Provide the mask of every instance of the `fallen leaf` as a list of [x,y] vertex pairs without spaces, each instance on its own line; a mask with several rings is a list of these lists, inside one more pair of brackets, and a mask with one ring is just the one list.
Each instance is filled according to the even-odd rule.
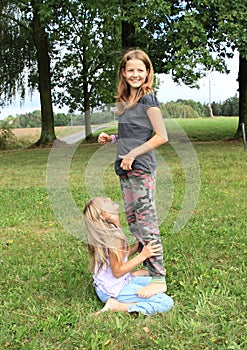
[[151,330],[147,327],[144,327],[143,329],[145,333],[149,333],[150,331]]

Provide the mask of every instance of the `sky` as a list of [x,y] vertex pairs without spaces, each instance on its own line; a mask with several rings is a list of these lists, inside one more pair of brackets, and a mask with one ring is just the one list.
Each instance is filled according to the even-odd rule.
[[209,75],[203,78],[198,81],[200,87],[199,89],[193,88],[193,89],[183,84],[179,85],[173,82],[171,76],[167,75],[161,75],[161,84],[157,96],[160,102],[176,101],[178,99],[191,99],[199,102],[208,104],[210,100],[213,102],[222,102],[231,97],[235,96],[238,92],[238,82],[237,82],[239,66],[239,56],[236,54],[233,59],[229,59],[226,61],[228,69],[230,70],[230,74],[224,74],[217,72],[213,72]]
[[[199,102],[208,104],[210,100],[216,102],[222,102],[231,97],[235,96],[237,93],[238,85],[237,81],[239,64],[237,53],[233,59],[227,60],[227,65],[230,72],[229,74],[224,74],[216,72],[212,72],[207,76],[198,81],[200,87],[199,89],[193,88],[193,89],[183,84],[179,85],[173,82],[170,75],[160,75],[161,83],[157,96],[160,102],[176,101],[178,99],[191,99]],[[20,100],[17,98],[13,104],[0,109],[0,119],[4,119],[9,115],[15,116],[18,114],[24,114],[36,110],[40,110],[39,93],[35,93],[32,98],[33,99],[27,97],[25,103],[20,104]],[[68,113],[68,107],[60,110],[54,106],[54,113],[61,112]]]

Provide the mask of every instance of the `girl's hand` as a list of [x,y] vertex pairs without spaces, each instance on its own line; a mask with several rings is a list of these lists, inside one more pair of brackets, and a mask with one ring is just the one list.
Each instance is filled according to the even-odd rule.
[[155,244],[156,241],[154,240],[152,241],[150,241],[147,245],[143,247],[142,252],[139,254],[143,254],[146,258],[146,259],[151,257],[153,256],[160,255],[162,249],[161,244]]
[[101,132],[98,137],[98,143],[102,144],[106,144],[110,142],[112,142],[112,140],[111,136],[103,132]]
[[121,165],[120,163],[120,167],[124,170],[127,170],[128,171],[132,170],[132,165],[134,161],[134,157],[132,157],[127,154],[128,155],[121,156],[120,154],[119,157],[120,158],[122,159]]

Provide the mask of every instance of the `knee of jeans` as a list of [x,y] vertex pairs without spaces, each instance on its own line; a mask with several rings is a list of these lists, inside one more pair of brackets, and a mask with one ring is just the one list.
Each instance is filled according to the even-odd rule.
[[99,299],[104,303],[108,302],[107,301],[110,297],[110,296],[104,293],[100,290],[97,288],[95,288],[95,291]]
[[171,309],[174,305],[174,303],[173,299],[169,296],[165,294],[161,294],[163,293],[156,295],[159,296],[159,303],[160,311],[167,311]]

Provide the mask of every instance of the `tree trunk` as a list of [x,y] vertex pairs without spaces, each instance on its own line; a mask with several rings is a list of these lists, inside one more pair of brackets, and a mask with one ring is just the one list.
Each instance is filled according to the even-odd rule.
[[90,96],[87,90],[84,90],[84,104],[85,122],[85,135],[86,141],[89,141],[93,139],[92,129],[91,124],[91,120],[90,103]]
[[[134,47],[135,46],[135,42],[134,41],[131,37],[131,35],[135,34],[135,28],[133,23],[131,23],[127,20],[122,20],[122,32],[121,36],[122,46],[122,50],[123,52],[128,50],[129,49]],[[129,2],[125,0],[122,0],[122,9],[123,13],[125,11],[127,12],[132,10],[130,9],[129,8]]]
[[239,84],[239,119],[238,128],[235,136],[238,137],[242,136],[242,123],[246,124],[245,125],[245,131],[247,128],[247,61],[240,53],[239,58],[239,74],[238,78]]
[[131,23],[125,22],[127,21],[122,21],[122,48],[123,52],[131,48],[132,47],[134,47],[134,43],[132,39],[131,41],[131,35],[135,33],[135,29],[133,24]]
[[41,134],[39,139],[36,144],[37,146],[48,143],[52,142],[56,139],[54,127],[54,118],[52,105],[51,88],[50,66],[49,47],[48,39],[47,34],[43,25],[42,25],[39,13],[39,4],[35,0],[32,1],[33,13],[33,18],[31,26],[32,28],[32,33],[36,48],[37,52],[38,72],[39,76],[39,88],[41,107]]
[[91,123],[90,103],[90,95],[88,81],[88,64],[86,54],[86,49],[87,48],[83,47],[83,106],[85,117],[85,137],[86,141],[91,141],[93,138]]
[[93,136],[91,126],[91,115],[90,110],[86,110],[85,113],[85,134],[86,138],[85,136],[86,141],[88,141],[93,140]]

